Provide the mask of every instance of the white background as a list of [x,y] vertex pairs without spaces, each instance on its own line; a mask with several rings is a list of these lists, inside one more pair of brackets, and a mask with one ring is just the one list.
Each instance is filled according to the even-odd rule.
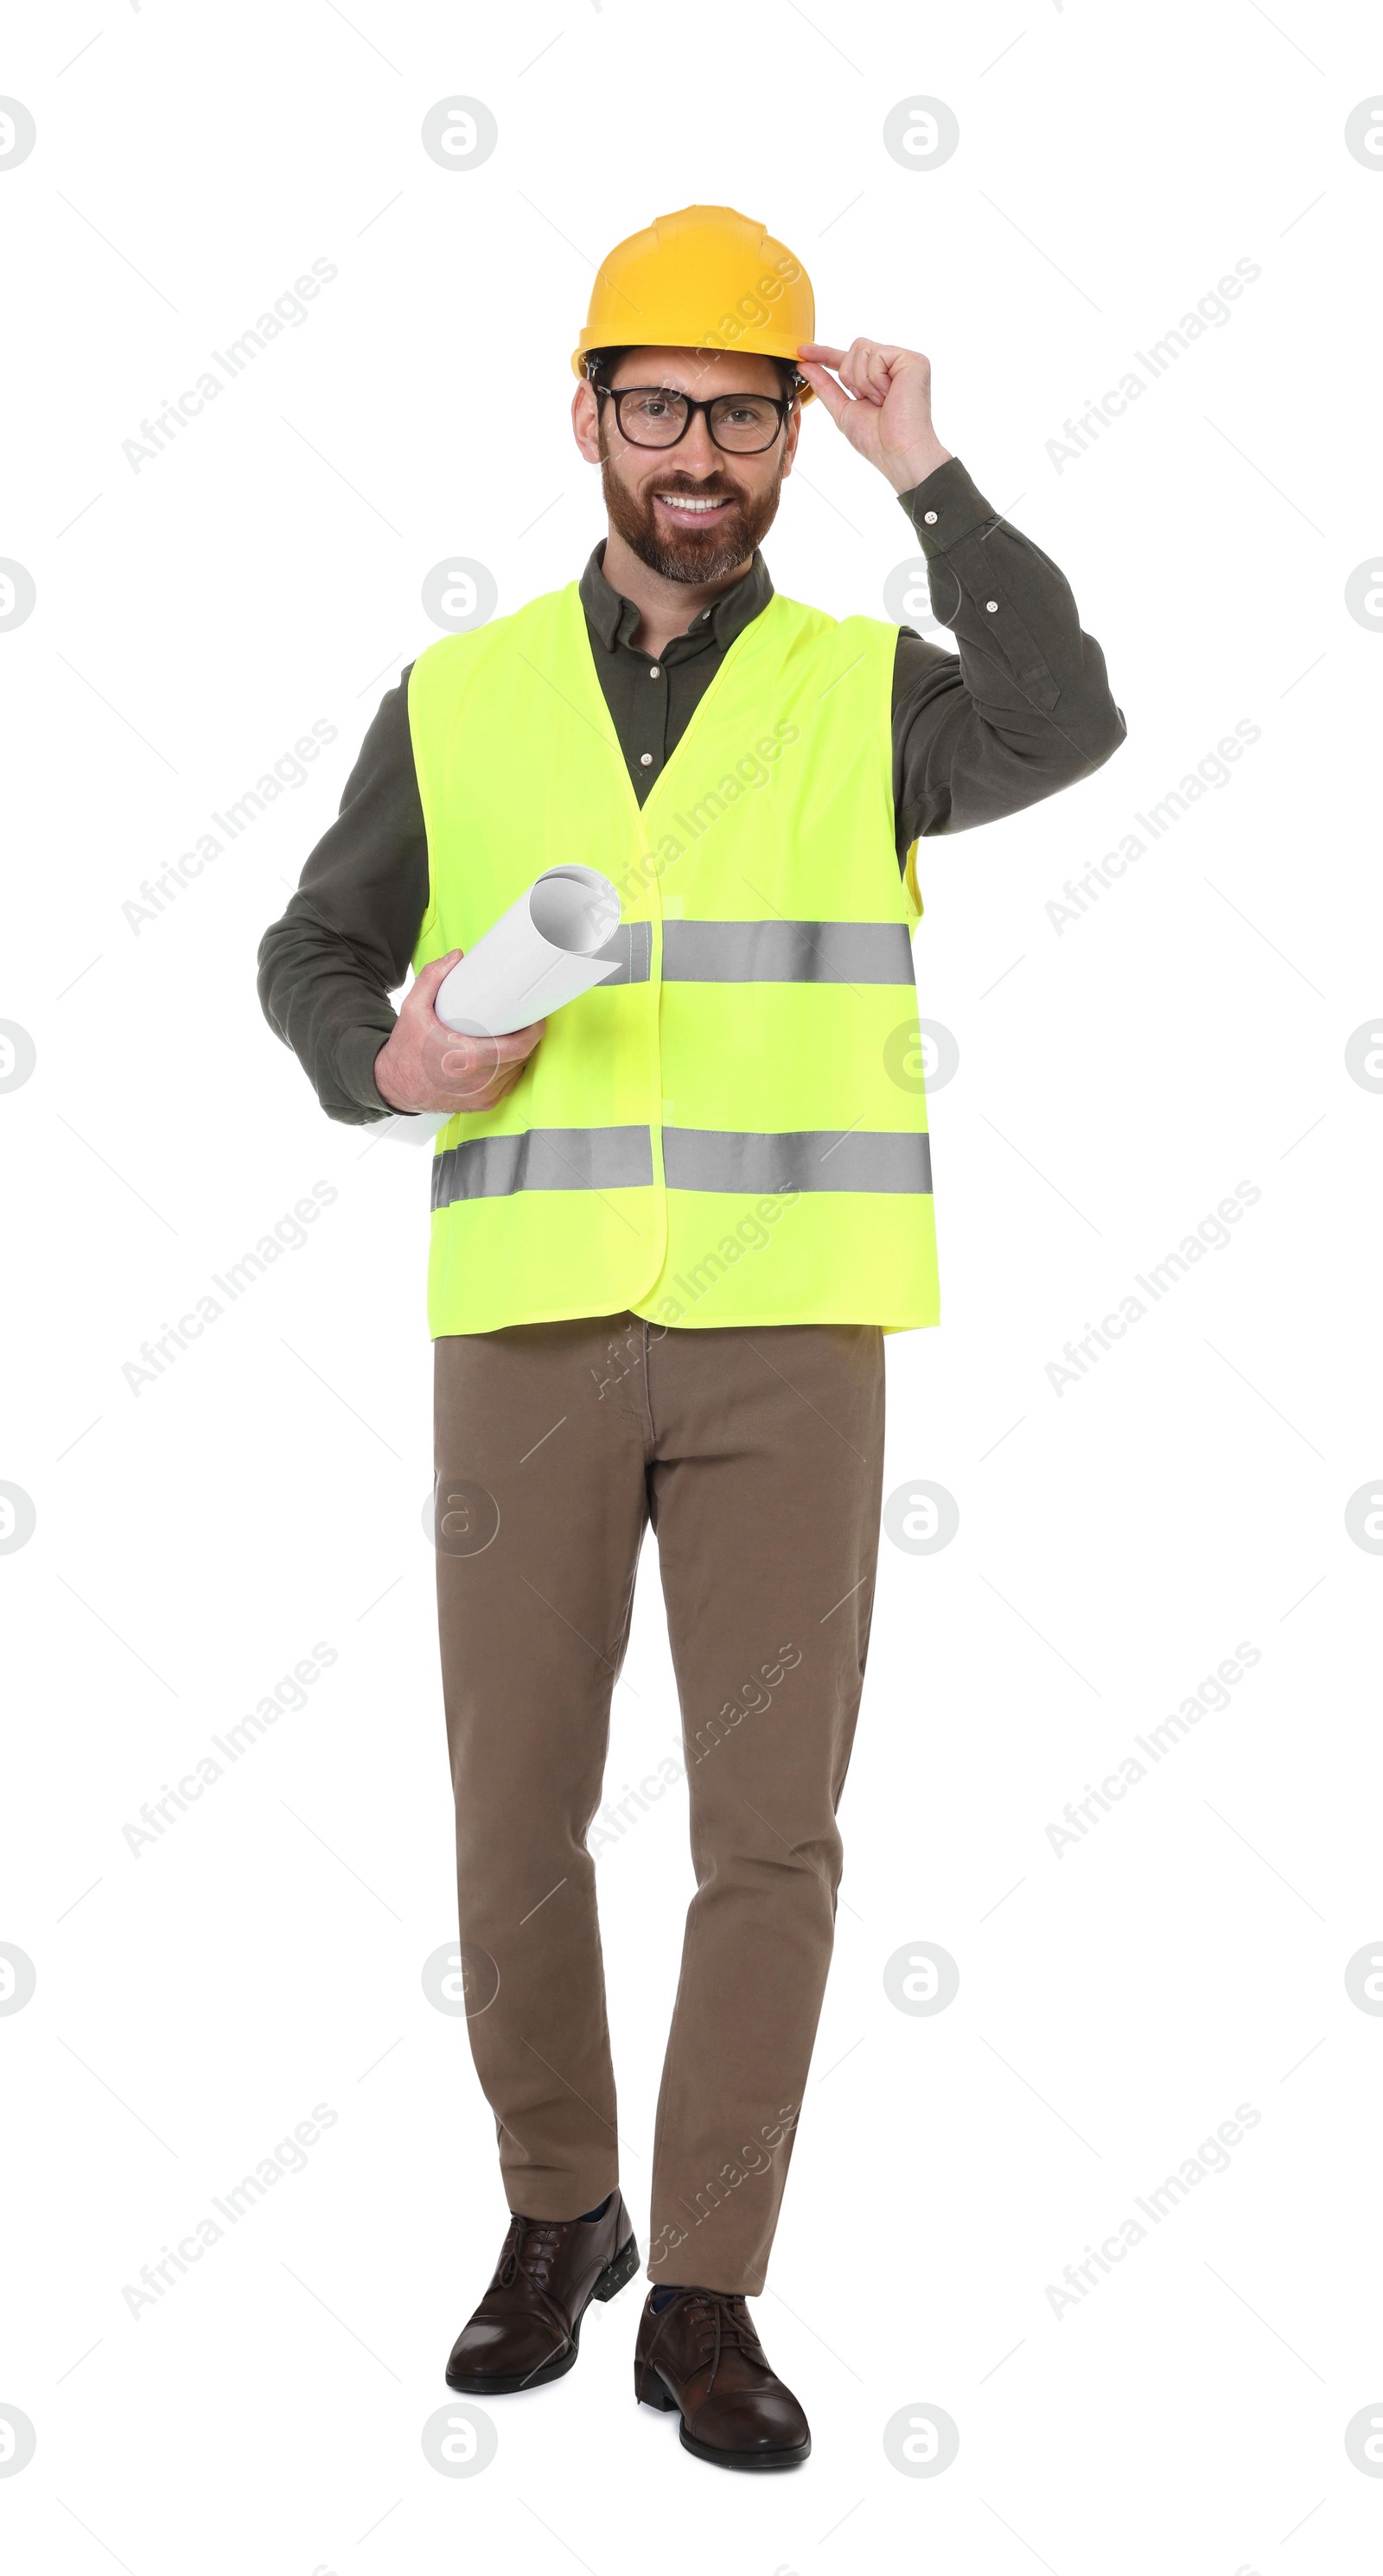
[[[1379,1008],[1376,807],[1362,759],[1383,642],[1347,612],[1344,584],[1378,541],[1375,240],[1383,178],[1345,149],[1346,115],[1383,84],[1362,12],[1227,0],[1132,13],[1032,1],[916,15],[822,0],[656,13],[616,0],[491,11],[292,0],[214,10],[60,0],[12,17],[0,85],[37,119],[35,151],[0,177],[10,358],[1,552],[33,575],[36,609],[1,639],[12,913],[0,1012],[34,1039],[34,1076],[5,1095],[9,1399],[0,1476],[34,1499],[35,1534],[0,1562],[11,1642],[1,1935],[35,1963],[34,1999],[0,2024],[10,2094],[0,2401],[33,2422],[35,2458],[0,2488],[17,2571],[371,2571],[902,2568],[1339,2576],[1380,2565],[1383,2484],[1347,2458],[1345,2425],[1383,2400],[1377,2200],[1380,2021],[1349,2000],[1345,1963],[1383,1934],[1373,1645],[1383,1565],[1346,1532],[1345,1504],[1378,1471],[1376,1095],[1346,1072],[1345,1042]],[[732,202],[764,220],[809,267],[825,339],[867,332],[929,351],[941,438],[1069,577],[1129,725],[1121,752],[1083,786],[983,834],[923,846],[922,1009],[958,1038],[961,1070],[933,1101],[944,1325],[891,1344],[888,1491],[925,1477],[955,1495],[959,1535],[932,1557],[884,1545],[833,1975],[760,2330],[814,2422],[814,2458],[790,2479],[718,2478],[631,2396],[638,2287],[593,2313],[571,2378],[496,2407],[493,2464],[453,2481],[423,2456],[449,2345],[489,2276],[505,2215],[464,2028],[425,1999],[421,1964],[455,1933],[451,1824],[433,1620],[425,1157],[328,1121],[257,1011],[254,950],[334,808],[378,696],[434,634],[418,594],[449,548],[492,568],[502,613],[575,576],[603,527],[597,478],[571,444],[569,361],[598,259],[622,235],[688,200]],[[599,1861],[629,2194],[644,2243],[651,2117],[690,1875],[680,1789]],[[894,497],[813,405],[766,557],[789,596],[872,615],[913,541]],[[136,475],[121,445],[320,256],[340,275],[218,402]],[[338,1660],[245,1759],[137,1858],[121,1828],[322,1639]],[[339,2116],[295,2174],[137,2318],[121,2291],[321,2102]],[[319,1180],[339,1194],[308,1236],[138,1395],[121,1368]],[[1246,1639],[1261,1661],[1115,1810],[1058,1858],[1045,1828]],[[1059,936],[1045,907],[1244,718],[1262,735],[1232,774]],[[1263,275],[1095,445],[1058,473],[1046,443],[1242,258]],[[1118,1346],[1057,1395],[1046,1367],[1243,1179],[1261,1200]],[[121,909],[319,718],[337,734],[308,776],[137,933]],[[1046,2292],[1243,2103],[1261,2116],[1219,2172],[1060,2316]],[[615,1794],[674,1741],[677,1714],[650,1556],[609,1764]],[[500,142],[483,167],[444,172],[419,145],[425,111],[458,92],[490,106]],[[902,168],[882,147],[888,109],[920,92],[952,106],[962,139],[944,168]],[[921,1939],[953,1953],[960,1994],[935,2018],[894,2008],[884,1963]],[[960,2428],[955,2464],[912,2479],[884,2454],[885,2423],[932,2406]],[[497,435],[498,384],[530,386],[527,426]]]

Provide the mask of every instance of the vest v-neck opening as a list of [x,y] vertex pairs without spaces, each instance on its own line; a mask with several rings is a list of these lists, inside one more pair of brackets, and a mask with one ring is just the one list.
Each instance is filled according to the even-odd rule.
[[699,700],[684,731],[649,791],[647,799],[640,805],[596,668],[589,630],[576,583],[567,587],[568,614],[578,620],[584,657],[582,667],[596,716],[592,719],[618,761],[621,778],[636,815],[641,839],[651,847],[653,836],[644,821],[699,730],[704,710],[711,706],[724,685],[726,672],[750,656],[756,642],[761,646],[779,598],[776,592],[760,612],[730,643]]

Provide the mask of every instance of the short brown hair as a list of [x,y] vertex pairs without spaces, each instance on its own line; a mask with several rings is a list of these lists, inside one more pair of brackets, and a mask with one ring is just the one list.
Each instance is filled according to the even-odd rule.
[[[633,348],[641,344],[624,344],[585,352],[585,372],[587,381],[593,385],[609,389],[610,378],[621,360],[631,354]],[[775,356],[769,362],[778,370],[783,399],[793,400],[805,384],[794,361]]]

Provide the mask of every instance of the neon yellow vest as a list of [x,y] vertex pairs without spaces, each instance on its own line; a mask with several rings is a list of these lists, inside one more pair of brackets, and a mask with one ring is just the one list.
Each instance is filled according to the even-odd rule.
[[456,1116],[438,1134],[434,1164],[428,1319],[433,1336],[624,1311],[685,1328],[862,1321],[897,1330],[936,1322],[938,1307],[927,1115],[918,1073],[910,935],[919,911],[911,874],[899,881],[891,781],[891,694],[897,627],[859,616],[842,621],[778,595],[734,641],[641,809],[600,686],[575,582],[502,619],[431,645],[412,667],[408,710],[430,854],[430,895],[414,969],[455,947],[468,949],[547,866],[576,862],[602,870],[622,897],[609,981],[552,1015],[533,1060],[498,1109]]

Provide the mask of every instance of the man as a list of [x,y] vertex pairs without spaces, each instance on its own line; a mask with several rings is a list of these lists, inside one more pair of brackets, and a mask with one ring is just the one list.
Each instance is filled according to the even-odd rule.
[[[680,2416],[682,2445],[717,2466],[772,2470],[807,2458],[806,2416],[770,2366],[744,2303],[763,2286],[830,1957],[841,1852],[836,1822],[864,1671],[878,1530],[884,1414],[883,1333],[937,1319],[926,1106],[905,1059],[915,1038],[915,843],[1017,810],[1096,769],[1124,737],[1100,656],[1056,567],[992,511],[932,428],[927,357],[860,337],[846,351],[816,342],[811,285],[786,248],[731,208],[690,207],[620,244],[600,272],[574,361],[576,446],[600,471],[610,530],[576,584],[424,651],[381,706],[332,826],[261,951],[261,1000],[336,1119],[446,1112],[434,1159],[429,1311],[436,1352],[437,1581],[471,2047],[496,2123],[511,2223],[491,2285],[450,2355],[448,2384],[483,2398],[545,2383],[574,2365],[583,2310],[633,2277],[639,2254],[622,2194],[589,1830],[600,1801],[608,1722],[645,1524],[655,1528],[683,1721],[696,1879],[656,2120],[647,2301],[636,2346],[636,2395]],[[841,621],[775,595],[761,554],[813,395],[902,501],[959,656],[869,617]],[[599,867],[622,898],[607,979],[549,1022],[484,1041],[453,1037],[432,1008],[445,973],[547,864]],[[486,403],[529,400],[532,358],[517,349],[497,365]],[[386,999],[415,970],[398,1017]]]

